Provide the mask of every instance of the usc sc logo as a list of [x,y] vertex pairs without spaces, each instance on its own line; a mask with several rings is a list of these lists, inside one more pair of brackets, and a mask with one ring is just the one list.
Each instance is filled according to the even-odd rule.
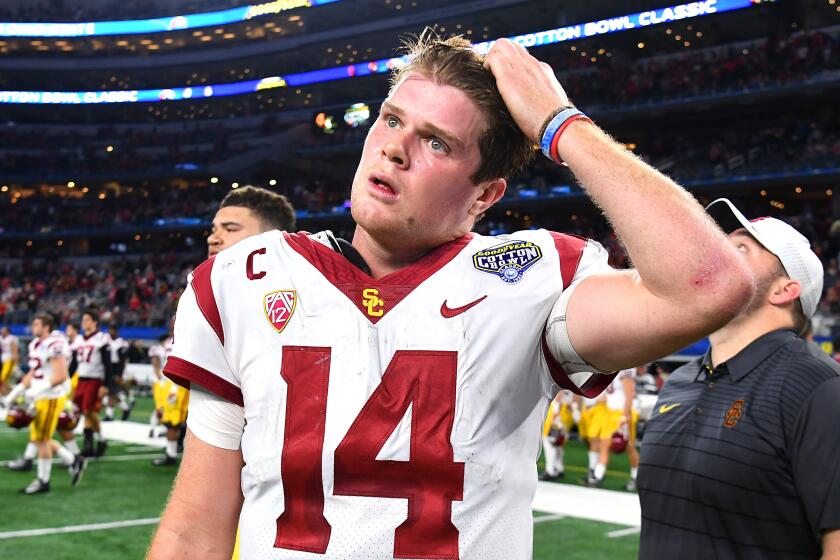
[[384,301],[380,298],[378,289],[373,288],[363,289],[363,305],[367,310],[367,314],[372,317],[379,317],[383,315],[384,311],[383,312]]
[[723,426],[731,428],[736,425],[742,416],[745,403],[743,399],[737,399],[732,405],[729,410],[725,413]]

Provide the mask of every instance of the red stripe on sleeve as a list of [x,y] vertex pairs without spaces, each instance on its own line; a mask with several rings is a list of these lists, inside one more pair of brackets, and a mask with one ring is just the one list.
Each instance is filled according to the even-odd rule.
[[224,332],[219,311],[212,288],[211,281],[211,274],[213,265],[215,260],[215,255],[205,261],[194,270],[192,284],[198,306],[206,320],[217,335],[221,344],[224,345]]
[[164,374],[177,384],[189,390],[191,382],[198,384],[220,397],[240,406],[244,406],[244,400],[241,390],[234,385],[215,374],[201,367],[180,358],[173,356],[168,359],[164,369]]
[[550,374],[557,385],[574,393],[589,398],[595,398],[606,389],[618,373],[606,374],[595,373],[589,377],[583,386],[579,387],[570,379],[562,366],[552,356],[547,344],[545,333],[543,333],[541,340],[542,349]]
[[564,291],[570,285],[573,279],[582,258],[583,252],[587,242],[585,238],[573,235],[550,232],[554,240],[559,257],[563,287]]

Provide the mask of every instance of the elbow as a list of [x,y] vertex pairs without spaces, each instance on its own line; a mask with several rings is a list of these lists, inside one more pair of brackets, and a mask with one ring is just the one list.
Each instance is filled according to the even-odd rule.
[[721,265],[703,281],[695,282],[700,292],[696,300],[705,302],[702,311],[715,326],[721,326],[727,323],[737,315],[753,298],[756,288],[755,276],[743,258],[733,252],[731,256],[722,259]]

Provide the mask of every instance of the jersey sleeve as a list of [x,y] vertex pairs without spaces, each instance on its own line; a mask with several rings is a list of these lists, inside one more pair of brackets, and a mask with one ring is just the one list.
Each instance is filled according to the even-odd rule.
[[180,298],[176,315],[173,351],[169,357],[164,368],[164,374],[178,384],[188,389],[191,383],[197,383],[213,393],[233,403],[243,406],[244,402],[240,384],[235,371],[231,368],[224,350],[224,332],[210,281],[210,274],[213,258],[198,267],[189,277],[187,287]]
[[840,462],[840,409],[837,405],[840,400],[840,377],[835,377],[820,384],[799,412],[788,447],[791,457],[792,474],[801,500],[812,529],[815,533],[840,528],[840,471],[837,467]]
[[46,360],[50,360],[57,357],[68,357],[69,353],[69,348],[66,342],[60,338],[53,338],[47,342],[45,353]]
[[554,383],[560,387],[592,399],[609,386],[616,374],[599,371],[577,354],[570,341],[566,324],[566,312],[571,295],[584,279],[594,274],[612,271],[608,263],[608,254],[601,244],[589,239],[552,232],[559,258],[563,288],[562,292],[552,309],[543,332],[542,343],[543,356]]
[[207,391],[203,387],[199,386],[190,391],[189,412],[187,419],[187,426],[194,435],[207,444],[224,449],[233,450],[239,449],[245,424],[244,408]]

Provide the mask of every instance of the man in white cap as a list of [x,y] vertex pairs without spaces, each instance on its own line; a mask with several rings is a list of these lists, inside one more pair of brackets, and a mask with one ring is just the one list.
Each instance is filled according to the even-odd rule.
[[638,482],[642,513],[640,558],[840,558],[840,407],[840,365],[799,336],[814,313],[822,291],[823,267],[806,238],[785,222],[769,217],[750,221],[726,199],[718,199],[706,209],[727,234],[754,273],[757,287],[754,297],[740,314],[710,336],[710,352],[674,371],[663,389],[644,433]]

